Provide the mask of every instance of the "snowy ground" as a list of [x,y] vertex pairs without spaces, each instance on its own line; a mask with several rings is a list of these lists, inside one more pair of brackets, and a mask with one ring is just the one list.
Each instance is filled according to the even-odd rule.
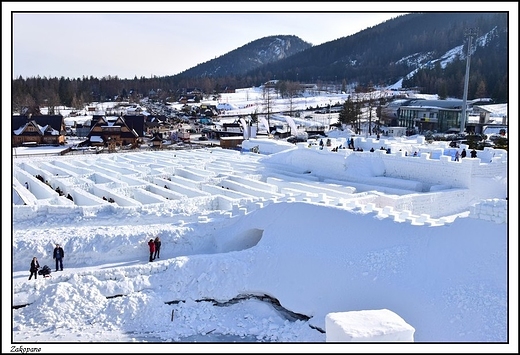
[[[353,193],[356,198],[386,198],[381,191],[357,193],[334,164],[323,165],[323,156],[310,149],[268,155],[206,149],[177,152],[141,152],[76,156],[16,157],[12,162],[31,172],[50,172],[54,165],[66,170],[82,172],[62,179],[72,186],[96,193],[96,188],[114,192],[114,196],[132,194],[129,181],[167,176],[174,180],[189,172],[196,189],[184,181],[185,196],[160,203],[151,203],[145,198],[136,206],[102,203],[91,206],[79,206],[58,200],[41,198],[36,206],[9,206],[12,213],[12,252],[12,304],[4,301],[4,335],[15,346],[63,351],[81,351],[101,343],[113,352],[144,350],[172,351],[169,342],[184,343],[183,351],[241,351],[254,349],[287,351],[289,343],[292,351],[343,352],[345,348],[326,343],[325,315],[334,312],[387,309],[394,312],[415,329],[415,343],[403,348],[395,345],[362,344],[358,351],[483,351],[505,352],[517,342],[511,336],[516,312],[508,286],[513,258],[508,224],[471,217],[469,205],[462,213],[434,219],[443,223],[419,225],[365,210],[367,203],[337,205],[334,199]],[[476,194],[483,194],[482,188],[501,202],[507,195],[507,177],[494,177],[478,183]],[[53,269],[52,278],[28,280],[28,267],[33,255]],[[146,241],[158,235],[162,240],[161,258],[149,263]],[[52,249],[57,242],[65,247],[64,271],[54,272]],[[295,184],[276,191],[265,185],[267,177]],[[103,174],[115,179],[111,182],[93,181]],[[192,346],[201,342],[214,342],[208,347]],[[299,197],[291,199],[289,193],[299,189]],[[237,342],[246,346],[220,348]],[[311,166],[311,171],[302,171],[300,166]],[[76,344],[64,349],[60,343]],[[194,190],[201,195],[188,197]]]

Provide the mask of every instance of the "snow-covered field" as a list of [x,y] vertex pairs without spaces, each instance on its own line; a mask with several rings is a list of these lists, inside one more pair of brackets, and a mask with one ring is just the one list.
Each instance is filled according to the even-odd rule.
[[[260,145],[260,154],[211,148],[176,151],[139,151],[127,153],[67,156],[13,156],[13,195],[29,179],[33,205],[11,205],[12,227],[12,246],[12,302],[3,302],[4,314],[13,314],[3,332],[12,345],[63,351],[61,343],[68,343],[70,352],[93,348],[100,342],[110,351],[169,350],[172,342],[183,343],[183,350],[215,351],[224,341],[230,350],[272,349],[265,343],[291,343],[298,352],[340,350],[326,341],[325,317],[328,313],[389,309],[415,329],[413,350],[462,351],[473,348],[468,343],[493,346],[495,352],[507,351],[512,342],[513,315],[517,313],[510,283],[515,241],[508,238],[507,207],[507,175],[474,176],[466,171],[466,188],[449,187],[457,182],[448,180],[439,193],[445,200],[431,201],[432,216],[413,214],[423,193],[415,188],[429,184],[420,174],[407,180],[381,176],[382,166],[391,158],[376,152],[331,151],[293,145],[268,153],[274,141],[250,140],[247,144]],[[30,260],[35,256],[53,269],[52,278],[27,280]],[[47,193],[53,191],[31,178],[40,173],[75,196],[74,201]],[[147,240],[159,235],[163,242],[159,259],[149,262]],[[65,247],[64,271],[54,272],[53,249],[57,242]],[[442,171],[431,168],[429,176],[438,176],[474,164],[448,161]],[[424,163],[423,168],[437,165],[428,158],[400,157],[410,164]],[[365,343],[361,349],[378,349],[379,344]],[[105,194],[113,197],[116,203],[108,203],[101,198]],[[495,165],[477,162],[479,171]],[[418,138],[413,145],[426,149]],[[405,144],[401,141],[387,141],[388,145]],[[394,345],[385,344],[385,351],[394,349]],[[508,171],[497,164],[497,171]],[[207,347],[199,343],[214,342]],[[397,208],[385,209],[391,203]]]

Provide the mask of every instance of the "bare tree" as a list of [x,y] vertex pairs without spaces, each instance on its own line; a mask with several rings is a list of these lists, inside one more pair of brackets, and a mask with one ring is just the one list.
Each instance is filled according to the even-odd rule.
[[46,103],[48,107],[48,115],[52,115],[59,114],[59,109],[55,108],[60,105],[60,100],[58,95],[57,92],[51,91],[50,90],[46,92],[48,95],[46,99]]
[[264,106],[263,110],[266,114],[269,127],[268,128],[268,132],[269,134],[270,126],[270,115],[272,110],[273,100],[272,95],[272,91],[271,87],[265,85],[263,86],[262,97],[264,102]]
[[83,97],[84,96],[80,94],[80,97],[77,97],[76,94],[74,94],[72,100],[71,106],[75,109],[80,109],[84,107],[85,103]]
[[371,87],[369,89],[369,98],[368,102],[369,112],[369,116],[368,121],[369,119],[368,130],[368,135],[370,136],[372,133],[372,112],[374,101],[374,89],[375,88]]
[[288,82],[287,85],[287,94],[289,106],[289,114],[292,118],[293,115],[294,107],[294,99],[299,96],[300,91],[300,87],[299,83],[293,82]]
[[12,114],[18,113],[21,115],[25,115],[29,113],[33,113],[33,112],[37,106],[35,100],[30,94],[26,93],[18,96],[13,95]]

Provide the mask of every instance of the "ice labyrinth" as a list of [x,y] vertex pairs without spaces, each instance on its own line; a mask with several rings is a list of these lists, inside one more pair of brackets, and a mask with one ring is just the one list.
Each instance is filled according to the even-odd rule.
[[[272,208],[282,211],[294,201],[296,211],[303,203],[320,205],[336,214],[340,210],[349,213],[370,214],[379,219],[388,219],[405,224],[433,226],[451,223],[457,216],[433,218],[425,214],[414,215],[407,207],[415,204],[414,196],[422,195],[429,200],[431,195],[417,193],[415,176],[410,173],[410,180],[387,179],[396,186],[411,187],[402,196],[390,197],[375,189],[362,192],[348,181],[334,180],[343,176],[291,168],[290,162],[304,159],[288,155],[286,160],[263,161],[264,155],[213,148],[184,151],[148,151],[97,155],[18,158],[13,161],[13,197],[16,190],[25,204],[13,204],[15,238],[20,239],[16,246],[20,266],[15,267],[22,271],[22,261],[34,254],[33,237],[58,238],[69,247],[74,256],[71,266],[79,270],[73,274],[55,274],[48,284],[77,283],[78,279],[98,282],[99,297],[112,297],[134,291],[147,291],[149,277],[161,278],[165,275],[176,275],[176,289],[181,290],[192,283],[215,285],[218,276],[204,272],[192,279],[192,267],[183,269],[182,265],[194,254],[221,254],[231,251],[245,251],[244,256],[262,237],[262,227],[252,229],[245,218],[240,233],[230,236],[223,234],[213,235],[214,231],[243,220],[239,217],[268,206],[259,214]],[[398,247],[369,253],[365,268],[383,275],[397,268],[403,250]],[[147,249],[143,245],[143,235],[155,234],[168,235],[176,250],[158,263],[147,263]],[[31,304],[38,295],[31,284],[21,283],[14,287],[15,305]],[[217,271],[235,272],[232,265],[218,256],[208,267]],[[110,250],[110,264],[93,265],[90,256]],[[335,159],[329,165],[326,158],[343,158],[338,154],[324,152],[314,161],[325,167],[337,165]],[[432,193],[444,197],[450,194],[468,194],[469,188],[437,189]],[[223,288],[214,299],[231,299],[240,293],[234,288]],[[503,200],[496,199],[497,211],[484,212],[483,216],[496,216],[506,210]],[[396,157],[416,166],[418,161],[440,166],[442,161]],[[395,197],[403,208],[397,209],[383,203]],[[51,255],[48,251],[44,240],[37,251],[40,255]],[[169,300],[190,298],[179,291],[172,294]],[[465,168],[462,164],[447,161],[445,164]],[[128,259],[133,252],[138,262]],[[241,269],[236,267],[236,276],[241,277]],[[214,289],[210,288],[204,293],[213,295]],[[124,281],[130,278],[135,281],[130,285]],[[366,153],[358,156],[375,157]],[[196,261],[208,260],[203,256]],[[199,288],[194,286],[194,296]]]
[[[410,211],[397,210],[390,206],[376,208],[380,195],[375,192],[358,192],[346,182],[342,185],[317,181],[289,172],[285,175],[282,169],[268,171],[260,162],[262,155],[218,148],[201,149],[174,151],[149,151],[111,154],[107,155],[22,158],[16,159],[13,169],[13,189],[18,192],[25,205],[17,205],[12,217],[15,221],[33,215],[66,214],[72,211],[80,215],[87,216],[100,209],[111,209],[114,214],[132,213],[127,208],[139,208],[141,212],[151,213],[155,210],[170,211],[172,215],[184,214],[183,218],[193,219],[201,223],[207,221],[211,213],[220,213],[230,217],[246,214],[271,203],[282,202],[299,202],[323,204],[361,213],[373,213],[379,218],[391,218],[396,221],[420,225],[436,226],[451,222],[454,217],[432,218],[427,214],[413,215]],[[23,185],[29,181],[29,190]]]

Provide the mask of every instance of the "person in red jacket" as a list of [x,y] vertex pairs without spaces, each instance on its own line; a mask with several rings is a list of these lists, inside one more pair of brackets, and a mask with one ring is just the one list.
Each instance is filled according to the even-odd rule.
[[152,262],[154,260],[155,246],[154,239],[150,239],[148,243],[150,254],[149,258],[149,262]]

